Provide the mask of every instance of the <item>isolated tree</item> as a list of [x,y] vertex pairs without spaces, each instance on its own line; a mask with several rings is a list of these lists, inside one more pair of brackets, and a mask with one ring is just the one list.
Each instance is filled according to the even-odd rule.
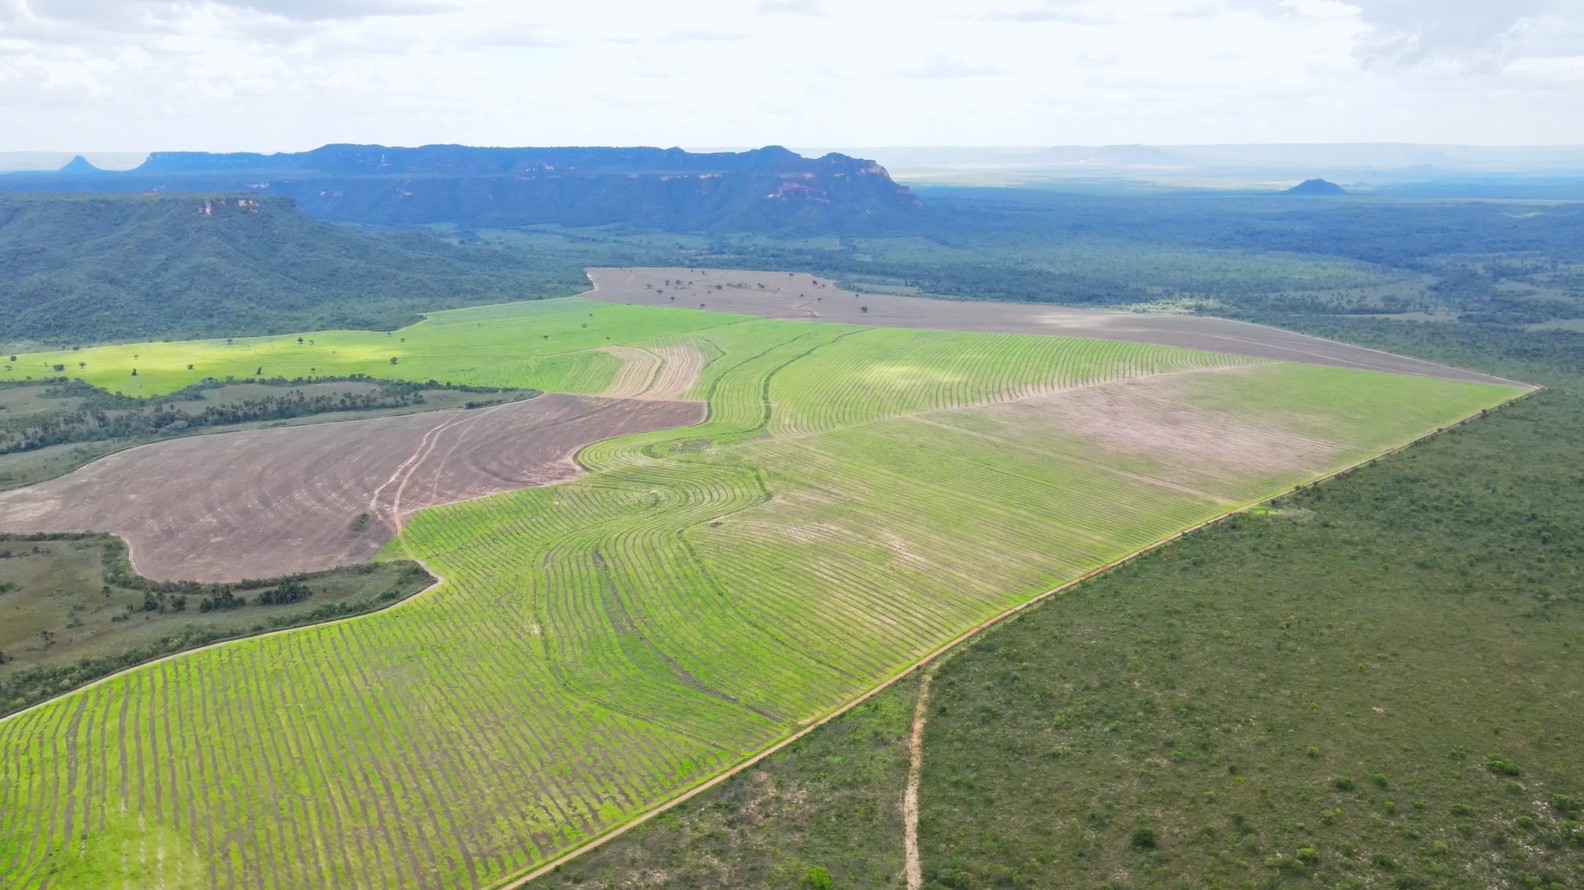
[[194,369],[194,365],[190,363],[186,365],[186,369],[190,371]]
[[392,366],[398,364],[398,357],[392,356],[389,361]]
[[866,304],[860,307],[860,312],[866,314],[869,312],[869,308]]
[[300,345],[304,343],[304,338],[300,336],[296,338],[296,342]]
[[134,376],[134,377],[138,376],[138,371],[136,368],[132,368],[134,369],[131,369],[131,375],[129,376]]

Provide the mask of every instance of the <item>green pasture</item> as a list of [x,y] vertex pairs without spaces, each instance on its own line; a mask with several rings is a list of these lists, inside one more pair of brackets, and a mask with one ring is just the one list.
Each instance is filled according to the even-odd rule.
[[[695,393],[711,405],[704,425],[601,442],[580,455],[591,474],[575,482],[431,510],[419,515],[384,555],[421,558],[446,583],[410,603],[369,618],[211,649],[136,670],[0,723],[0,884],[21,887],[99,887],[105,874],[176,885],[200,862],[204,886],[492,888],[728,769],[893,677],[967,630],[1035,596],[1191,526],[1512,398],[1514,389],[1286,365],[1165,347],[1048,337],[935,333],[743,319],[704,312],[555,301],[443,313],[393,335],[340,332],[222,343],[156,344],[79,351],[86,380],[127,383],[136,360],[139,386],[177,388],[189,362],[208,375],[359,373],[585,392],[601,390],[615,368],[596,348],[688,339],[712,357]],[[1283,472],[1205,472],[1180,485],[1170,464],[1151,468],[1013,400],[1040,392],[1171,373],[1185,398],[1227,419],[1327,441],[1324,464]]]
[[598,393],[613,379],[621,362],[597,349],[733,323],[738,317],[698,311],[632,307],[573,298],[523,302],[432,313],[419,323],[393,332],[321,331],[289,335],[210,340],[135,343],[25,354],[0,356],[5,379],[42,379],[66,374],[121,394],[144,397],[169,393],[205,379],[306,378],[362,374],[381,378],[486,386],[514,386],[513,381],[534,380],[547,392]]

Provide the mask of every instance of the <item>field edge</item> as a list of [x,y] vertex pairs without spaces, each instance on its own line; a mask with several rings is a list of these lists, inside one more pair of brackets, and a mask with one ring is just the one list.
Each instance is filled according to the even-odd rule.
[[[337,567],[323,572],[307,573],[310,577],[381,563],[410,563],[417,566],[430,578],[430,582],[407,596],[380,605],[376,608],[348,615],[259,631],[247,631],[192,647],[170,652],[125,666],[12,712],[0,714],[0,723],[16,720],[31,712],[51,705],[65,698],[116,680],[125,674],[174,659],[233,644],[301,631],[328,627],[385,613],[412,603],[435,592],[447,583],[447,579],[435,571],[423,560],[409,553],[399,557]],[[105,537],[117,539],[126,550],[129,564],[139,577],[150,581],[137,570],[130,557],[130,543],[121,535],[111,532],[93,532],[35,536],[13,535],[8,537],[21,538],[44,538]],[[290,575],[266,579],[250,579],[268,583],[282,581],[299,576]]]

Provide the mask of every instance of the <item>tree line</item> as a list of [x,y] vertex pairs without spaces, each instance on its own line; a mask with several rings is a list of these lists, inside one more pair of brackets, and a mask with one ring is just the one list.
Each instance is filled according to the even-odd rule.
[[[106,392],[76,380],[45,390],[46,397],[84,399],[78,410],[35,416],[9,429],[0,427],[0,454],[25,452],[62,444],[165,436],[202,428],[297,418],[326,413],[372,411],[416,406],[424,403],[424,390],[442,388],[473,392],[500,392],[489,388],[428,383],[380,381],[379,388],[371,391],[310,394],[298,388],[280,394],[195,408],[190,403],[206,399],[205,391],[227,385],[213,379],[147,402]],[[261,381],[280,386],[332,381],[279,380]],[[369,380],[361,376],[346,380]]]

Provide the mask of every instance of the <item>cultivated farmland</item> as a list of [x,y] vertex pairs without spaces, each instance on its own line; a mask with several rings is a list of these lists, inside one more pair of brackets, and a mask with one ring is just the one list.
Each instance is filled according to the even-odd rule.
[[134,568],[149,579],[217,582],[276,577],[371,560],[413,513],[428,507],[571,479],[579,473],[572,454],[603,438],[701,422],[706,408],[700,403],[623,400],[547,395],[495,407],[191,437],[149,445],[111,455],[57,480],[0,495],[0,533],[108,531],[127,539]]
[[842,288],[832,280],[801,274],[682,268],[595,269],[588,270],[593,289],[587,295],[601,301],[641,306],[700,307],[767,318],[837,322],[897,328],[1090,337],[1209,350],[1235,355],[1480,382],[1505,382],[1483,374],[1407,357],[1276,329],[1218,318],[1074,308],[1047,305],[945,300],[858,292]]
[[[586,478],[422,511],[383,553],[418,557],[445,581],[430,594],[375,616],[207,650],[144,668],[0,722],[0,877],[17,886],[488,887],[500,885],[730,768],[886,681],[970,629],[1044,592],[1186,528],[1427,433],[1522,392],[1514,386],[1367,372],[1134,342],[801,323],[571,301],[459,313],[399,333],[414,351],[374,371],[463,382],[600,392],[620,378],[615,346],[660,352],[685,343],[701,358],[696,395],[710,406],[703,424],[598,442],[580,452]],[[121,351],[90,355],[89,370],[124,382]],[[157,344],[159,354],[224,356],[226,345]],[[314,334],[299,359],[328,361],[314,341],[352,342]],[[552,352],[541,333],[552,332],[582,351]],[[488,347],[469,353],[468,330]]]

